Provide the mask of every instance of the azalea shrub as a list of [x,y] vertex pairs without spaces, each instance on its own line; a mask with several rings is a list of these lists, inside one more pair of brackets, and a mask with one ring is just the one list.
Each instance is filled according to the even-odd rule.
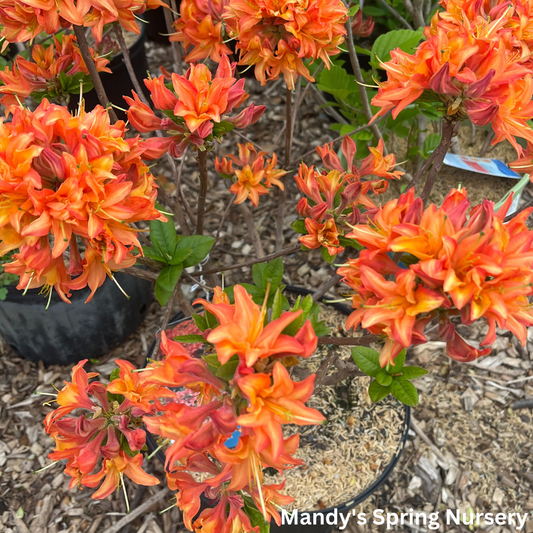
[[[443,0],[435,11],[428,3],[420,13],[398,1],[360,6],[337,0],[281,1],[183,0],[177,12],[161,0],[44,1],[0,0],[0,34],[5,43],[25,43],[26,49],[0,72],[5,119],[0,122],[0,254],[6,279],[16,278],[19,291],[38,289],[49,302],[54,289],[67,304],[73,291],[89,288],[87,300],[119,270],[152,281],[159,305],[166,306],[160,335],[144,369],[120,359],[108,382],[79,363],[56,399],[58,407],[47,415],[44,427],[56,443],[50,459],[64,462],[73,487],[94,489],[93,498],[102,498],[123,487],[125,477],[142,486],[160,483],[143,467],[148,432],[155,436],[158,448],[145,455],[165,454],[164,472],[188,530],[218,533],[264,532],[294,496],[285,494],[282,485],[264,485],[264,468],[283,471],[299,466],[297,426],[324,424],[324,415],[306,406],[315,386],[315,376],[293,381],[290,368],[314,354],[317,345],[353,345],[351,367],[372,377],[367,394],[376,402],[391,394],[409,406],[420,401],[413,381],[427,372],[409,364],[409,347],[427,342],[429,331],[445,343],[448,356],[465,364],[488,354],[498,329],[509,331],[525,344],[533,318],[529,300],[533,295],[533,233],[526,224],[533,206],[518,207],[514,193],[530,181],[527,173],[501,201],[472,205],[465,188],[451,189],[439,206],[429,200],[443,162],[463,122],[488,129],[494,144],[508,140],[518,155],[512,167],[524,173],[533,171],[533,93],[528,1]],[[123,98],[127,123],[117,120],[98,73],[108,71],[105,39],[114,32],[127,67],[133,70],[122,31],[139,32],[137,17],[156,6],[166,10],[173,65],[134,83],[135,90]],[[304,261],[311,250],[319,250],[324,260],[336,267],[336,277],[325,281],[314,297],[318,300],[341,279],[341,301],[352,306],[340,339],[326,328],[311,295],[290,305],[283,291],[283,256],[298,253]],[[285,127],[262,149],[243,130],[265,119],[266,107],[250,100],[244,71],[285,97]],[[315,93],[338,135],[329,144],[309,146],[298,158],[292,152],[295,121],[306,96]],[[221,264],[215,251],[232,203],[238,204],[258,257],[230,265]],[[210,190],[210,179],[224,180],[231,198],[216,233],[204,230]],[[265,256],[253,215],[268,200],[276,227],[276,251]],[[174,338],[167,328],[176,302],[188,318],[188,334]],[[458,333],[478,321],[488,326],[485,340],[475,346]],[[227,288],[218,274],[251,266],[251,277]],[[160,187],[148,166],[163,163],[174,182],[174,190]],[[207,293],[191,305],[181,288],[187,280]],[[101,105],[86,110],[82,94],[94,87]],[[185,165],[187,158],[197,163],[198,186],[183,188],[196,178]],[[322,374],[339,364],[328,357]],[[97,46],[89,47],[86,37],[91,31]],[[316,165],[306,158],[317,153]],[[396,139],[405,139],[400,153]]]
[[[299,444],[298,432],[288,436],[282,431],[284,425],[303,426],[324,424],[325,420],[321,413],[304,405],[313,392],[315,374],[297,382],[292,380],[287,368],[312,355],[318,343],[310,317],[309,297],[303,310],[298,301],[294,308],[285,310],[280,288],[276,288],[270,309],[268,305],[270,289],[275,288],[269,280],[262,305],[256,304],[242,285],[231,287],[232,299],[218,286],[212,302],[196,300],[206,311],[194,316],[197,333],[181,337],[187,344],[174,341],[161,331],[162,357],[149,361],[145,368],[138,370],[128,361],[119,360],[107,387],[97,380],[88,381],[98,375],[84,370],[85,360],[74,367],[71,380],[57,395],[58,408],[47,415],[44,426],[57,445],[49,457],[54,461],[67,460],[65,473],[71,477],[71,486],[98,488],[91,496],[95,499],[104,498],[124,484],[124,476],[141,485],[155,485],[160,481],[142,469],[147,430],[159,438],[160,446],[165,446],[165,467],[168,486],[175,494],[176,503],[182,511],[184,524],[190,531],[224,527],[230,531],[251,531],[265,526],[272,518],[280,525],[279,508],[291,503],[295,498],[282,493],[283,484],[263,484],[263,468],[275,468],[280,474],[303,463],[294,456]],[[202,347],[200,358],[193,349],[199,342]],[[202,497],[212,502],[204,509]]]

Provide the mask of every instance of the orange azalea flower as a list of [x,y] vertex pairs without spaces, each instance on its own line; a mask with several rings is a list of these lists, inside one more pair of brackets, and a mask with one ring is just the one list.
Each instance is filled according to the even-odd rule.
[[[34,112],[18,107],[11,108],[13,120],[0,126],[0,156],[4,162],[2,182],[0,186],[0,229],[9,236],[10,250],[17,240],[18,253],[14,255],[14,261],[6,266],[8,270],[21,276],[20,288],[46,287],[43,292],[50,297],[52,286],[67,303],[70,289],[77,290],[89,285],[91,289],[90,300],[96,290],[114,271],[134,264],[133,249],[141,249],[136,230],[129,225],[133,222],[163,218],[155,207],[156,185],[141,156],[147,157],[141,138],[124,139],[126,125],[122,122],[111,125],[106,111],[99,106],[88,114],[82,110],[74,117],[63,107],[50,104],[44,99]],[[70,248],[70,265],[65,269],[62,255]],[[84,258],[79,254],[78,243],[85,246]],[[154,143],[148,143],[147,150],[155,152]],[[54,247],[50,247],[48,235],[53,235]]]
[[293,382],[290,378],[288,371],[281,363],[276,362],[272,374],[272,378],[266,374],[257,373],[242,377],[238,381],[239,388],[250,403],[245,414],[241,414],[238,418],[238,424],[245,428],[249,428],[254,431],[255,439],[255,450],[258,454],[270,446],[274,460],[278,459],[283,452],[283,439],[282,424],[310,425],[318,425],[324,423],[325,419],[323,415],[314,409],[306,407],[305,403],[312,394],[315,375],[310,376],[301,382]]
[[337,0],[313,0],[309,2],[290,2],[285,0],[281,2],[269,2],[230,0],[224,18],[229,36],[237,40],[237,48],[240,52],[240,65],[255,65],[255,73],[258,80],[264,85],[267,80],[275,80],[282,73],[288,88],[293,89],[298,75],[302,75],[310,81],[314,81],[303,61],[304,58],[319,59],[329,68],[329,57],[338,53],[345,34],[344,24],[347,14],[347,10],[343,3]]
[[146,473],[142,468],[143,459],[143,455],[140,453],[130,458],[126,453],[120,452],[117,456],[111,459],[105,459],[101,471],[97,473],[84,478],[84,485],[90,487],[94,487],[98,485],[103,478],[104,480],[99,489],[93,493],[92,499],[102,499],[106,497],[116,490],[123,482],[124,475],[139,485],[152,486],[159,484],[159,480],[155,477]]
[[[16,58],[12,67],[6,67],[4,71],[0,73],[0,79],[5,83],[0,88],[0,93],[6,95],[1,100],[2,104],[7,107],[18,104],[16,96],[20,96],[19,100],[23,100],[32,94],[60,88],[59,76],[62,71],[69,77],[81,71],[88,75],[88,71],[77,45],[75,35],[63,35],[61,42],[54,36],[54,42],[46,48],[36,43],[32,49],[33,62],[28,61],[20,56]],[[99,56],[91,47],[89,51],[94,58],[98,72],[111,72],[107,66],[109,60]],[[64,98],[70,97],[67,92]]]
[[[236,175],[237,181],[230,188],[230,192],[237,195],[235,204],[239,204],[250,198],[252,205],[257,206],[259,202],[259,195],[268,194],[270,188],[275,185],[284,191],[284,184],[278,179],[287,174],[286,170],[276,169],[277,161],[277,157],[274,152],[271,159],[267,158],[265,163],[265,156],[267,156],[267,152],[257,152],[252,143],[240,144],[238,142],[239,157],[229,154],[220,161],[216,157],[215,162],[215,170],[224,177],[229,178]],[[233,168],[233,164],[242,168]]]
[[326,220],[325,223],[321,224],[310,218],[305,218],[305,226],[309,234],[299,237],[299,242],[309,249],[315,249],[323,246],[328,252],[332,256],[342,252],[344,248],[340,246],[338,238],[339,234],[335,222],[333,218]]
[[233,306],[226,303],[212,304],[200,298],[193,303],[200,303],[219,320],[220,325],[212,330],[207,337],[207,341],[214,344],[219,361],[223,364],[227,363],[232,356],[236,354],[243,360],[247,367],[252,367],[259,359],[289,355],[308,357],[316,350],[317,337],[309,334],[313,327],[308,320],[294,338],[281,332],[300,315],[301,311],[283,313],[280,318],[274,320],[265,326],[266,306],[260,307],[253,302],[252,298],[241,285],[236,285],[234,290],[235,302]]

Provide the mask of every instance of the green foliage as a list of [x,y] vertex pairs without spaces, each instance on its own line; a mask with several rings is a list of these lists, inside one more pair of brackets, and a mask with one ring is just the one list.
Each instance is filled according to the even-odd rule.
[[412,53],[424,36],[422,28],[415,31],[407,29],[399,29],[380,35],[373,44],[372,51],[371,65],[375,68],[382,68],[379,62],[388,62],[391,58],[391,51],[398,48],[407,53]]
[[423,146],[422,155],[426,160],[431,153],[435,150],[440,143],[442,138],[440,134],[436,133],[431,133],[426,136]]
[[19,280],[19,276],[6,272],[4,268],[5,264],[13,261],[13,254],[18,251],[12,251],[0,258],[0,302],[6,299],[8,292],[7,286],[16,285]]
[[251,525],[255,527],[259,526],[259,533],[270,533],[270,523],[265,520],[263,514],[257,507],[251,497],[242,493],[241,494],[244,500],[244,505],[243,509],[250,519]]
[[388,365],[382,369],[379,360],[379,352],[370,348],[361,346],[352,348],[352,356],[354,361],[361,371],[370,376],[375,378],[370,384],[368,392],[373,402],[377,402],[391,394],[404,404],[411,406],[417,406],[419,400],[417,391],[415,387],[410,381],[428,373],[423,368],[412,366],[404,367],[406,355],[405,349],[395,358],[394,365]]
[[185,237],[177,234],[173,221],[169,216],[168,221],[153,220],[150,224],[150,238],[153,246],[143,247],[144,256],[160,263],[163,267],[156,282],[155,291],[160,305],[166,305],[170,299],[184,268],[188,268],[198,264],[204,260],[209,253],[214,243],[214,238],[209,236],[195,235]]

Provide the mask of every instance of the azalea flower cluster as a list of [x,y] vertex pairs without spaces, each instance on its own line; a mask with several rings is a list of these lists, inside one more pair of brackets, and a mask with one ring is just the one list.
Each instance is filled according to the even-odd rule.
[[[283,362],[288,358],[311,356],[316,349],[317,339],[310,322],[306,321],[294,335],[283,334],[284,330],[301,316],[302,311],[287,311],[269,322],[266,305],[257,306],[243,287],[237,285],[234,289],[235,304],[230,304],[227,296],[217,287],[212,304],[201,299],[196,302],[204,305],[212,327],[203,334],[207,346],[204,357],[195,358],[193,349],[168,338],[164,331],[161,335],[162,360],[152,360],[142,372],[137,372],[130,363],[118,360],[119,374],[105,387],[99,382],[88,383],[87,379],[97,375],[83,372],[83,362],[74,369],[73,384],[68,384],[56,397],[60,407],[46,417],[46,429],[56,440],[56,449],[49,457],[56,460],[68,459],[66,471],[79,486],[93,487],[105,476],[104,482],[92,498],[101,498],[118,488],[123,474],[140,484],[151,485],[154,479],[143,472],[140,452],[146,438],[141,424],[160,438],[161,445],[166,447],[166,467],[168,487],[176,491],[176,505],[182,510],[184,523],[189,530],[222,533],[228,531],[253,531],[248,510],[259,509],[266,520],[280,523],[279,506],[290,504],[294,498],[280,493],[284,485],[263,485],[263,469],[270,466],[280,472],[303,463],[294,457],[299,443],[299,434],[285,438],[282,429],[283,424],[310,425],[322,424],[325,418],[318,412],[304,405],[313,392],[314,374],[299,382],[293,382]],[[90,417],[83,413],[63,418],[79,407],[92,413]],[[228,442],[238,429],[240,434],[237,445],[231,448]],[[200,513],[202,494],[213,503]],[[103,467],[95,474],[91,474],[100,456]],[[192,475],[203,472],[202,481]]]
[[466,190],[452,190],[439,208],[432,203],[424,211],[421,198],[415,199],[413,189],[399,198],[388,202],[369,218],[368,223],[355,225],[347,239],[354,239],[365,248],[356,259],[352,259],[337,271],[354,291],[352,307],[356,310],[348,317],[347,328],[361,326],[374,334],[383,336],[385,341],[380,357],[381,366],[394,365],[394,358],[406,347],[427,342],[424,332],[425,325],[437,318],[439,337],[446,342],[448,356],[462,362],[469,362],[489,353],[491,348],[478,349],[469,345],[457,332],[454,317],[467,326],[483,318],[488,325],[488,334],[480,345],[487,346],[495,341],[496,327],[509,330],[525,345],[527,338],[527,327],[533,325],[533,309],[528,299],[533,295],[533,232],[524,224],[533,208],[525,209],[505,224],[505,218],[512,201],[512,196],[495,212],[494,204],[486,200],[480,205],[471,208]]
[[330,56],[338,54],[346,32],[344,26],[348,13],[342,0],[281,0],[276,2],[255,0],[230,0],[223,17],[229,37],[237,40],[236,49],[240,54],[240,65],[255,66],[255,77],[264,85],[267,80],[275,80],[282,74],[289,89],[293,89],[298,75],[305,77],[309,81],[314,81],[303,59],[320,60],[329,68]]
[[[0,122],[0,257],[15,249],[14,261],[5,265],[6,271],[20,276],[18,289],[45,287],[42,291],[50,297],[52,288],[68,303],[69,290],[78,290],[88,285],[91,290],[88,301],[107,276],[113,277],[112,271],[132,266],[136,260],[132,253],[134,249],[142,250],[137,238],[137,230],[129,225],[134,222],[164,218],[155,207],[156,190],[153,177],[141,158],[150,159],[160,157],[161,151],[152,141],[136,138],[124,139],[126,125],[121,121],[112,125],[106,111],[98,105],[90,114],[81,109],[74,117],[63,107],[50,104],[45,98],[33,113],[21,106],[11,107],[12,121],[8,123]],[[81,258],[80,245],[85,249]],[[69,260],[65,266],[64,256]]]
[[104,25],[117,22],[126,30],[139,34],[140,30],[135,17],[143,13],[148,8],[153,9],[166,5],[160,0],[88,0],[84,1],[64,0],[0,0],[0,23],[2,27],[0,37],[5,38],[7,43],[33,41],[38,34],[45,32],[50,35],[57,33],[61,29],[66,29],[73,25],[90,27],[96,42],[101,42]]
[[169,37],[170,41],[177,41],[183,43],[185,50],[192,49],[185,57],[185,61],[190,63],[200,61],[209,58],[218,63],[223,55],[230,55],[232,52],[224,42],[224,32],[222,16],[230,0],[182,0],[180,7],[180,15],[174,24],[176,32]]
[[[187,146],[192,145],[205,149],[207,143],[214,138],[218,139],[225,133],[235,128],[244,128],[258,121],[266,107],[252,104],[237,115],[232,117],[226,116],[241,105],[250,96],[244,89],[244,78],[237,81],[234,77],[235,64],[231,64],[227,56],[223,56],[214,77],[205,64],[191,65],[184,76],[166,72],[164,76],[143,80],[149,90],[155,108],[162,111],[168,117],[163,119],[157,117],[150,107],[142,102],[134,91],[133,98],[124,97],[129,106],[128,113],[129,122],[140,132],[144,133],[159,130],[167,131],[170,137],[160,139],[160,143],[165,143],[173,157],[180,157]],[[165,84],[165,76],[171,80],[174,91],[170,90]]]
[[[83,368],[87,360],[83,360],[72,369],[72,383],[65,382],[65,386],[57,395],[58,408],[47,415],[44,422],[46,431],[55,441],[56,448],[48,457],[55,461],[68,460],[64,472],[71,477],[70,488],[75,486],[95,488],[102,482],[100,487],[93,494],[94,499],[104,498],[116,490],[124,480],[124,475],[139,485],[155,485],[159,483],[158,479],[148,474],[142,469],[143,457],[141,450],[145,448],[146,432],[141,428],[143,408],[126,398],[122,403],[114,400],[112,394],[126,393],[138,383],[137,375],[131,373],[133,366],[127,361],[117,360],[120,370],[120,377],[112,382],[106,387],[97,380],[89,383],[89,379],[96,377],[97,373],[87,373]],[[143,390],[144,396],[165,393],[161,387],[153,386],[149,390]],[[102,465],[99,471],[94,472],[100,460]],[[68,417],[74,410],[78,410],[77,415]]]
[[372,104],[381,108],[376,116],[383,115],[391,109],[393,118],[404,108],[425,94],[442,102],[445,114],[457,121],[468,117],[476,126],[487,126],[490,122],[495,133],[493,145],[507,138],[521,157],[523,150],[516,138],[533,142],[533,131],[527,123],[533,116],[532,96],[533,92],[532,76],[533,70],[529,51],[532,44],[531,33],[527,28],[530,20],[531,4],[528,0],[518,0],[511,3],[506,0],[491,2],[472,0],[441,0],[444,11],[437,11],[430,26],[425,29],[426,40],[420,44],[413,55],[397,49],[391,52],[391,60],[381,65],[387,71],[387,81],[381,84]]
[[[0,101],[5,107],[18,104],[31,95],[35,99],[39,100],[46,95],[67,101],[71,92],[80,94],[80,86],[84,91],[92,87],[88,71],[77,44],[75,36],[71,35],[64,35],[59,39],[53,35],[53,43],[46,47],[36,43],[32,48],[32,55],[33,63],[18,55],[11,68],[6,66],[4,71],[0,71],[0,80],[4,83],[0,87],[0,94],[5,94]],[[109,60],[100,56],[90,47],[91,55],[99,72],[112,72],[107,67]]]
[[[320,170],[302,163],[295,178],[299,190],[305,197],[299,200],[296,208],[299,215],[305,218],[305,234],[298,239],[308,249],[325,248],[331,257],[345,250],[339,240],[349,229],[354,224],[366,219],[367,213],[377,210],[376,205],[368,195],[372,193],[379,195],[388,189],[388,179],[401,178],[403,171],[393,170],[396,165],[395,155],[383,155],[383,144],[381,140],[377,147],[371,147],[369,155],[363,159],[359,168],[355,166],[356,145],[351,137],[345,136],[341,148],[345,163],[341,162],[339,156],[334,152],[332,144],[316,148],[321,158],[324,169]],[[362,179],[371,175],[383,179]],[[362,214],[360,208],[365,208]]]
[[260,196],[268,193],[274,184],[283,191],[285,186],[279,179],[288,173],[283,170],[275,168],[277,164],[277,157],[275,153],[269,159],[267,152],[262,151],[258,152],[252,143],[238,144],[239,157],[230,154],[220,160],[215,158],[215,170],[226,179],[237,179],[228,190],[236,195],[235,204],[243,203],[248,197],[254,206],[258,206]]

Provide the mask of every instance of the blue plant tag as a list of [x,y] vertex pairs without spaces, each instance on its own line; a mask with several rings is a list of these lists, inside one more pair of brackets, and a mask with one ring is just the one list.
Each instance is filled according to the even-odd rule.
[[224,443],[227,448],[232,449],[236,447],[239,441],[241,434],[241,433],[239,429],[237,429],[228,440]]

